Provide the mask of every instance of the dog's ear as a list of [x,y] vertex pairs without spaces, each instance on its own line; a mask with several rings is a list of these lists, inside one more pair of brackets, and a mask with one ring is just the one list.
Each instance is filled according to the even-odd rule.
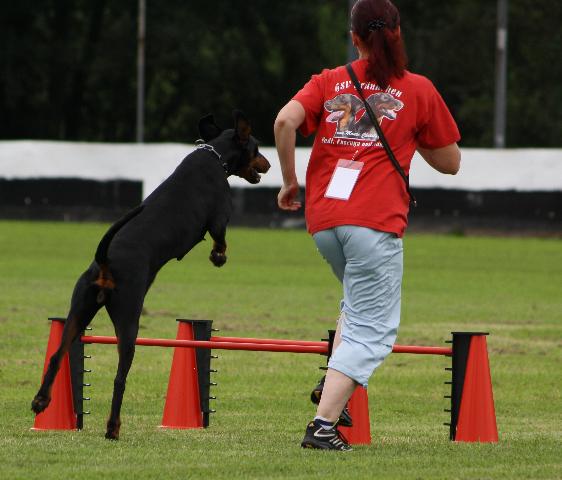
[[222,129],[216,125],[213,115],[209,114],[199,120],[198,128],[201,138],[206,142],[210,141],[217,137],[222,133]]
[[249,122],[247,118],[244,113],[236,109],[233,113],[235,122],[235,128],[236,136],[240,141],[242,143],[248,143],[251,133],[251,127]]

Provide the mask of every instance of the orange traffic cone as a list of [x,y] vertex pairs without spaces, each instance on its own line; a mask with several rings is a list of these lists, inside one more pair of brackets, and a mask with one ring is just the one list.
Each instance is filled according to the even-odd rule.
[[[36,415],[33,430],[73,430],[77,429],[77,417],[74,411],[72,388],[69,357],[68,352],[64,357],[52,387],[51,394],[51,401],[48,407],[42,412]],[[47,370],[51,356],[56,352],[60,345],[64,326],[64,321],[59,319],[52,319],[51,326],[43,372],[43,378]]]
[[[203,416],[201,410],[195,348],[175,347],[169,381],[161,428],[186,429],[203,428]],[[177,340],[194,340],[193,327],[189,322],[179,322]]]
[[371,442],[369,411],[367,390],[361,386],[358,385],[349,401],[348,406],[350,414],[353,420],[353,427],[338,427],[346,438],[350,444],[356,445],[365,444],[370,444]]
[[486,340],[485,335],[475,335],[471,339],[461,400],[458,420],[455,441],[472,442],[498,442],[498,437],[492,387]]

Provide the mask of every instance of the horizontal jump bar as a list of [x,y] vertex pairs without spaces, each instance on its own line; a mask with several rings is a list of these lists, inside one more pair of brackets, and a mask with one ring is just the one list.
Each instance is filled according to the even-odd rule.
[[443,347],[425,346],[417,346],[397,345],[395,344],[392,349],[392,353],[400,353],[419,354],[438,355],[442,355],[451,356],[453,353],[452,348]]
[[[264,344],[250,343],[226,342],[166,339],[137,338],[135,345],[169,347],[183,347],[234,350],[266,351],[277,352],[306,353],[311,353],[326,354],[328,349],[327,346],[318,346],[296,345],[292,344],[288,345]],[[84,343],[117,344],[117,338],[106,336],[82,336],[80,340]]]
[[245,343],[265,344],[282,345],[297,345],[327,347],[328,342],[324,341],[303,341],[299,340],[279,339],[264,339],[254,338],[232,337],[222,337],[214,336],[210,338],[211,341],[222,342]]
[[[318,346],[327,348],[329,342],[323,341],[306,341],[282,339],[264,339],[252,338],[230,337],[211,337],[210,341],[222,342],[267,344],[288,345],[297,345]],[[444,347],[420,346],[416,346],[394,345],[392,352],[397,353],[423,354],[444,355],[452,355],[452,349]]]
[[[137,338],[135,344],[146,346],[175,347],[203,348],[233,350],[263,351],[278,352],[327,354],[328,350],[328,342],[316,342],[292,341],[300,343],[284,343],[290,340],[280,340],[270,339],[269,341],[274,343],[261,343],[265,339],[255,339],[245,338],[232,341],[233,337],[221,337],[217,342],[217,337],[213,337],[210,341],[183,340],[167,339]],[[400,345],[394,345],[392,352],[397,353],[429,354],[438,355],[452,355],[452,349],[443,347],[404,346]],[[82,343],[113,344],[117,344],[117,338],[108,336],[81,336]],[[237,340],[245,340],[244,342]],[[226,341],[227,338],[231,339]]]

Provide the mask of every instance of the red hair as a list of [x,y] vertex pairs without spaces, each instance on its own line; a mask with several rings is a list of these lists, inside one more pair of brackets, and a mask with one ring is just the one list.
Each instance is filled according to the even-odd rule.
[[386,89],[392,77],[402,78],[407,64],[407,58],[400,32],[400,18],[398,10],[390,0],[358,0],[351,11],[351,29],[361,39],[368,51],[368,64],[366,72],[368,79],[375,80],[382,89]]

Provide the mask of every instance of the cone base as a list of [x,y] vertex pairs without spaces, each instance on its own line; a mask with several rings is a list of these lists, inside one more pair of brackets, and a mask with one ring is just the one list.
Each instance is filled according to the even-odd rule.
[[172,429],[176,430],[193,429],[202,429],[205,427],[201,426],[194,427],[182,426],[172,426],[162,425],[158,425],[157,428],[162,429]]
[[[51,388],[51,399],[46,408],[41,412],[35,415],[34,424],[31,430],[58,430],[62,431],[77,430],[77,418],[74,407],[69,353],[67,352],[62,359],[59,368]],[[52,319],[44,365],[42,379],[43,380],[48,369],[50,360],[52,356],[58,349],[61,342],[64,328],[64,321],[57,319]]]
[[492,385],[485,335],[471,337],[466,371],[459,412],[459,416],[455,438],[455,442],[486,443],[498,443],[498,436]]
[[370,445],[372,442],[370,427],[369,411],[367,390],[359,385],[355,390],[349,402],[349,412],[353,419],[353,427],[338,427],[351,445]]
[[[196,354],[195,348],[189,348],[175,347],[170,373],[164,411],[159,428],[174,429],[194,429],[203,428],[203,415],[201,411]],[[180,322],[178,326],[177,340],[194,340],[193,325],[185,322]]]
[[74,427],[72,428],[58,428],[54,427],[50,428],[44,428],[32,427],[31,426],[30,431],[79,431],[80,429]]

